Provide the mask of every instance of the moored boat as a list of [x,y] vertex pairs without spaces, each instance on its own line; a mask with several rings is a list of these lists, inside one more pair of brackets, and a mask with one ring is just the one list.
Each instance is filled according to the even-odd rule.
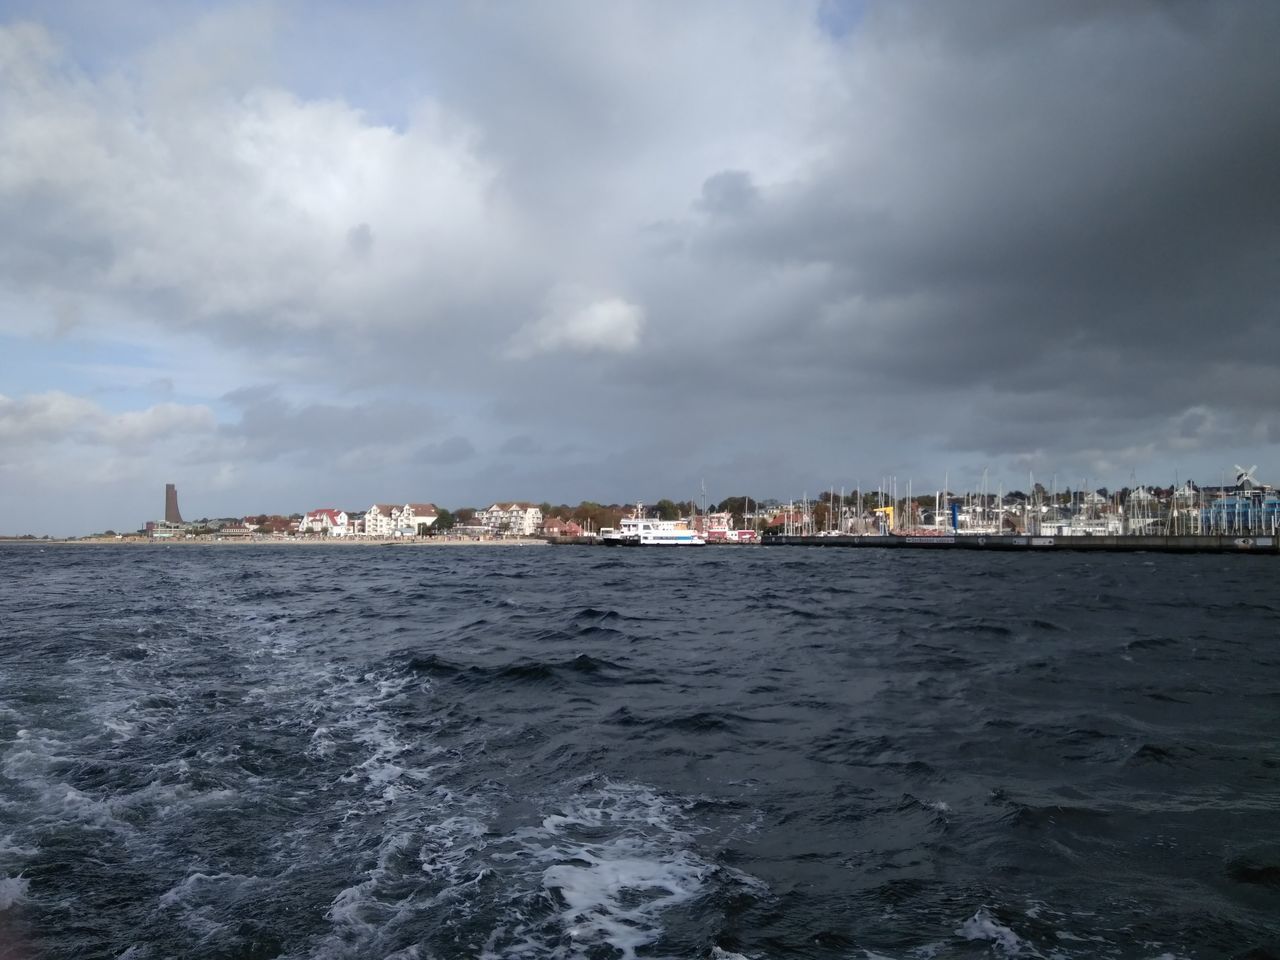
[[703,545],[707,542],[686,519],[668,520],[646,517],[642,503],[637,503],[634,516],[621,518],[619,528],[603,528],[600,532],[600,542],[605,545],[618,546],[688,546]]

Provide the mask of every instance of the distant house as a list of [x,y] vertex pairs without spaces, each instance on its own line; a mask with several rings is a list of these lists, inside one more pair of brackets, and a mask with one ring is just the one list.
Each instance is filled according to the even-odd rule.
[[695,521],[695,528],[708,540],[728,540],[730,531],[734,528],[732,514],[728,512],[712,512],[697,517]]
[[439,510],[433,503],[408,503],[401,508],[399,519],[399,525],[401,529],[412,530],[412,535],[418,535],[424,527],[429,529],[436,522]]
[[247,516],[243,518],[244,525],[250,530],[257,533],[283,535],[297,532],[298,523],[286,516],[278,515],[269,515]]
[[541,508],[526,502],[498,502],[476,513],[475,522],[488,530],[492,535],[529,536],[533,534],[542,526],[543,520]]
[[548,536],[573,537],[582,536],[584,532],[582,527],[574,521],[558,517],[554,517],[544,521],[542,527],[542,533]]
[[374,504],[366,511],[364,521],[364,534],[368,536],[385,538],[391,537],[399,523],[401,506],[390,504]]
[[323,508],[305,514],[299,524],[299,533],[319,533],[337,537],[343,537],[349,535],[350,531],[348,514],[344,511],[328,508]]
[[1133,504],[1144,504],[1148,505],[1158,501],[1156,494],[1142,486],[1138,486],[1129,493],[1128,499],[1128,503]]

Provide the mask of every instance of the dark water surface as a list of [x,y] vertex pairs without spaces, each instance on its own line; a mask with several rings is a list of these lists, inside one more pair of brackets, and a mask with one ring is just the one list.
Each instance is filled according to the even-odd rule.
[[619,958],[1269,957],[1280,951],[1280,571],[1270,558],[929,553],[770,548],[612,551],[586,548],[9,548],[0,549],[0,839],[0,954],[55,958]]

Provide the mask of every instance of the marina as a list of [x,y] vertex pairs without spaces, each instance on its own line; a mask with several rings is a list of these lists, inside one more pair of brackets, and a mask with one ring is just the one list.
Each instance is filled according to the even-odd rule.
[[[768,547],[821,547],[825,548],[986,551],[1001,552],[1070,552],[1280,555],[1280,538],[1270,536],[1242,537],[1207,535],[1153,536],[1146,535],[1042,537],[978,535],[904,536],[889,535],[766,535],[756,545]],[[561,546],[641,546],[640,540],[623,541],[584,536],[551,538],[549,542]],[[747,546],[729,541],[711,541],[712,545]]]
[[763,537],[762,544],[766,546],[806,546],[851,548],[992,551],[1148,553],[1234,553],[1275,555],[1280,553],[1280,538],[1271,536],[1241,537],[1206,535],[1159,536],[1142,535],[1110,536],[989,536],[985,535],[931,536],[791,536],[779,535]]
[[642,502],[616,528],[604,528],[599,536],[551,537],[548,542],[563,545],[728,545],[805,546],[881,549],[1110,552],[1115,553],[1222,553],[1280,554],[1280,497],[1272,486],[1256,482],[1251,469],[1237,467],[1235,482],[1212,491],[1187,484],[1158,493],[1142,487],[1109,497],[1102,491],[1078,492],[1070,497],[972,494],[959,497],[940,491],[926,500],[879,491],[870,502],[857,494],[852,508],[844,497],[785,503],[768,521],[764,532],[733,529],[728,513],[701,513],[667,520],[648,515]]

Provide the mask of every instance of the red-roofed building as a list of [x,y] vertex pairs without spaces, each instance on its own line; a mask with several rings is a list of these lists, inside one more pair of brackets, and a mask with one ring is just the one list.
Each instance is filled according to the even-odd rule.
[[345,511],[328,508],[323,508],[306,513],[299,525],[299,533],[319,533],[337,537],[347,536],[350,531],[349,518]]
[[574,521],[558,517],[554,517],[544,521],[542,528],[543,534],[549,536],[574,537],[582,536],[584,532],[582,527]]

